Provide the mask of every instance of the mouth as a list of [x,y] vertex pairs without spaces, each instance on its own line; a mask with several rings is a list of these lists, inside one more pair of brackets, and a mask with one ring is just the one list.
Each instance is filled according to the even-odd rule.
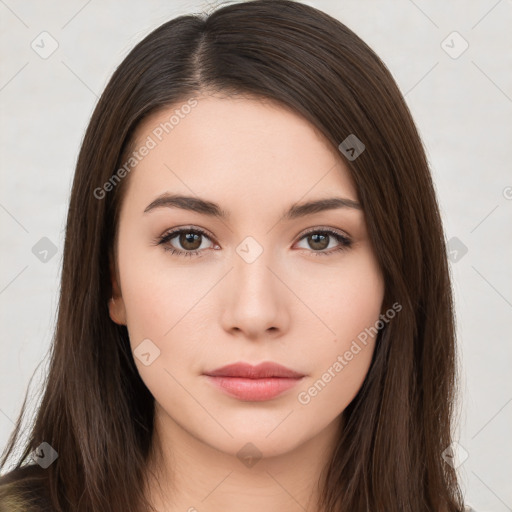
[[255,366],[245,363],[237,363],[229,365],[210,371],[204,373],[210,383],[227,394],[241,400],[250,401],[262,401],[269,400],[278,396],[299,383],[306,375],[295,371],[273,362],[265,362]]

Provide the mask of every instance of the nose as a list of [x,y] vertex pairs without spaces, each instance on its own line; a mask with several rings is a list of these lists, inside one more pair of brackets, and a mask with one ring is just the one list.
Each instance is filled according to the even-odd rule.
[[271,259],[267,252],[263,251],[254,261],[246,260],[237,254],[233,260],[233,268],[226,277],[221,293],[223,297],[222,326],[226,331],[254,341],[270,337],[274,338],[280,336],[288,330],[290,315],[287,303],[291,295],[279,277],[279,268]]

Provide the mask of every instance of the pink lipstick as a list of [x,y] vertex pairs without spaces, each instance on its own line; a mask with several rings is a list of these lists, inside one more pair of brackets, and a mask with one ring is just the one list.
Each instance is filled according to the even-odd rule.
[[205,372],[204,374],[211,383],[228,394],[242,400],[249,401],[262,401],[269,400],[278,396],[298,383],[305,375],[273,362],[264,362],[256,366],[251,365],[247,363],[240,362],[233,364],[227,365],[212,371]]

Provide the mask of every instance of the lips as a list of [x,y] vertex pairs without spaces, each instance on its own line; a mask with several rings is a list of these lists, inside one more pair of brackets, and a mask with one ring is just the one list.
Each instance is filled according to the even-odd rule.
[[280,395],[300,382],[305,375],[273,362],[265,362],[255,366],[245,363],[237,363],[225,366],[212,371],[205,372],[206,379],[217,388],[231,396],[246,401],[263,401],[272,399]]
[[299,378],[304,377],[304,375],[281,365],[271,362],[264,362],[255,366],[242,362],[224,366],[215,370],[204,373],[207,375],[217,377],[235,377],[252,379],[273,378]]

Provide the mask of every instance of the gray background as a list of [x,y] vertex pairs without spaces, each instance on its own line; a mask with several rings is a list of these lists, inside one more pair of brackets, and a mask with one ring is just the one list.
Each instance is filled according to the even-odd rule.
[[[459,472],[467,500],[479,511],[512,511],[512,447],[510,441],[512,418],[511,339],[512,286],[511,253],[512,176],[510,172],[512,95],[511,52],[512,0],[452,1],[348,1],[320,0],[307,2],[339,19],[366,41],[387,64],[405,96],[424,141],[435,182],[452,259],[451,266],[456,303],[461,373],[460,415],[455,437],[461,447]],[[45,359],[55,322],[66,213],[73,171],[82,137],[97,99],[114,69],[133,46],[158,25],[178,15],[210,9],[213,3],[186,1],[54,1],[0,0],[1,47],[0,106],[2,115],[1,142],[0,230],[2,261],[0,268],[0,320],[2,328],[0,364],[0,448],[5,445],[32,375],[31,394],[39,392],[46,367]],[[54,244],[56,254],[40,252]],[[44,55],[57,42],[58,48],[50,55]],[[37,395],[30,402],[34,411]]]

